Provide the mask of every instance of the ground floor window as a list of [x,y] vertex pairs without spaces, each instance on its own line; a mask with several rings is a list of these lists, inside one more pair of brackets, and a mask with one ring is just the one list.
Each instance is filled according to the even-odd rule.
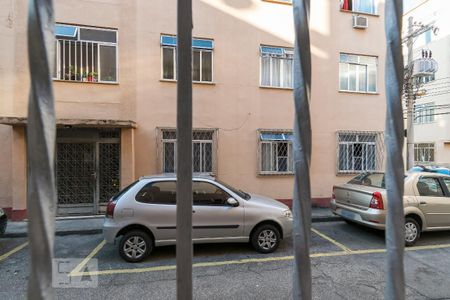
[[260,154],[259,156],[260,174],[293,174],[293,148],[292,146],[293,136],[292,132],[276,131],[261,131],[259,134],[259,148]]
[[[193,173],[202,173],[213,174],[215,169],[215,144],[216,146],[215,130],[193,130]],[[177,142],[175,129],[161,129],[160,134],[161,138],[160,142],[162,150],[161,153],[161,157],[162,173],[175,173],[177,161],[176,146]]]
[[355,173],[363,171],[376,171],[382,169],[384,154],[383,137],[381,132],[358,132],[344,131],[337,133],[338,143],[337,155],[338,157],[337,167],[338,173]]
[[434,143],[417,143],[415,144],[414,145],[414,161],[420,163],[427,163],[434,162]]

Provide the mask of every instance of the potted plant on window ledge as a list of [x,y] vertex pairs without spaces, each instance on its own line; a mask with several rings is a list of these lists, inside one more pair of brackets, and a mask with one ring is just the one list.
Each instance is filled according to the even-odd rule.
[[91,73],[90,71],[87,75],[87,81],[90,82],[97,82],[97,78],[98,76],[97,72],[93,71]]

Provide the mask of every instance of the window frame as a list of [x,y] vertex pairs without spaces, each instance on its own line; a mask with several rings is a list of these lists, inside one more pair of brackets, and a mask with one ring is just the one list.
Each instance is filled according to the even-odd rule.
[[[342,8],[342,4],[344,3],[339,3],[340,11],[344,12],[348,12],[357,14],[361,14],[371,16],[379,16],[378,9],[378,0],[374,0],[374,4],[373,9],[374,7],[374,12],[372,13],[360,11],[354,10],[353,9],[351,10]],[[359,1],[359,0],[355,0],[357,1]]]
[[[338,72],[338,91],[341,92],[350,93],[373,94],[379,94],[378,87],[378,77],[379,57],[375,55],[359,54],[341,52],[339,53]],[[375,76],[375,91],[369,91],[370,82],[369,79],[370,78],[369,73],[369,64],[365,64],[360,62],[360,57],[371,57],[376,59],[375,68],[376,71]],[[366,66],[366,74],[365,78],[366,82],[366,90],[364,91],[359,90],[359,70],[360,66]],[[347,68],[346,73],[347,71],[347,89],[341,89],[341,64],[345,64]],[[355,79],[355,84],[356,90],[350,90],[350,65],[356,66],[355,75],[356,81]],[[341,62],[341,55],[345,55],[350,56],[357,57],[357,63],[349,62]]]
[[[176,132],[176,128],[170,127],[156,127],[157,149],[157,156],[156,154],[158,168],[162,174],[176,174],[177,156],[176,152],[176,147],[177,139],[164,139],[163,136],[164,132]],[[192,172],[196,175],[205,175],[212,176],[217,173],[217,164],[218,132],[218,128],[193,128],[193,134],[196,132],[210,132],[212,136],[211,140],[198,140],[193,138],[192,142],[201,144],[211,144],[211,155],[212,159],[211,166],[211,172]],[[167,143],[174,143],[174,172],[165,172],[165,152],[164,145]]]
[[[378,139],[382,138],[382,132],[369,131],[365,132],[347,131],[337,131],[336,134],[337,143],[336,164],[336,175],[347,175],[356,174],[364,172],[375,173],[380,172],[378,167],[380,163],[378,158],[380,149],[380,147]],[[355,157],[352,158],[352,169],[340,169],[340,151],[341,145],[354,145],[355,144],[362,144],[366,145],[365,150],[366,151],[365,158],[361,156],[361,166],[365,165],[366,167],[371,163],[368,159],[368,149],[367,145],[373,146],[374,152],[374,158],[373,164],[375,169],[367,169],[361,168],[361,170],[355,169]],[[340,141],[340,135],[350,135],[348,134],[357,136],[355,141]],[[372,136],[376,139],[372,142],[360,141],[361,136]],[[347,147],[346,154],[348,162],[350,159],[348,153],[348,146]]]
[[[260,88],[265,88],[282,89],[293,90],[293,80],[294,58],[294,48],[280,46],[276,46],[261,44],[259,48],[259,60],[260,64],[259,85]],[[289,86],[282,86],[281,83],[284,83],[284,68],[285,64],[280,62],[280,86],[272,85],[272,81],[273,73],[272,75],[273,61],[273,57],[280,59],[286,60],[290,58],[285,57],[269,56],[270,60],[269,67],[269,71],[270,81],[271,85],[265,85],[262,83],[263,65],[263,57],[265,57],[262,52],[263,47],[283,49],[281,50],[286,51],[292,51],[292,54],[284,54],[287,55],[292,55],[292,76],[291,74],[292,80],[292,86],[288,87]]]
[[435,103],[433,102],[428,102],[426,103],[416,104],[414,108],[413,121],[414,125],[430,124],[435,122]]
[[[230,193],[226,191],[221,187],[208,181],[194,179],[193,182],[194,183],[199,183],[208,184],[213,186],[220,190],[225,194],[228,196],[224,203],[220,205],[215,205],[203,204],[205,205],[199,204],[195,204],[195,200],[193,198],[193,206],[210,207],[233,207],[227,203],[227,199],[230,198],[236,198],[232,196],[231,197]],[[193,193],[194,191],[194,185],[193,187]],[[237,199],[235,200],[239,202],[239,200]]]
[[[258,150],[257,157],[258,171],[258,175],[294,175],[294,157],[293,140],[262,140],[261,137],[262,134],[280,134],[293,135],[293,130],[277,129],[258,129],[257,132]],[[273,165],[273,150],[274,144],[276,147],[276,155],[275,158],[276,164],[275,168],[272,164],[270,171],[266,171],[262,169],[263,155],[263,148],[262,150],[264,144],[270,144],[270,151],[271,155],[270,160]],[[276,171],[279,169],[278,166],[280,156],[278,156],[278,143],[287,143],[287,171]]]
[[[436,155],[435,147],[435,143],[433,142],[428,142],[430,143],[424,142],[420,143],[414,143],[414,162],[417,163],[434,163],[435,161],[435,153]],[[419,152],[420,152],[424,153],[424,151],[432,151],[433,160],[416,160],[416,158],[420,158]],[[426,157],[430,157],[431,156],[429,152]],[[419,146],[423,145],[422,147]],[[426,145],[427,146],[423,146],[424,145]]]
[[[161,41],[162,36],[177,38],[177,35],[165,34],[161,34],[160,37],[160,81],[166,81],[177,82],[178,75],[177,72],[177,53],[178,49],[176,45],[164,45]],[[200,51],[200,81],[192,80],[193,83],[200,84],[215,84],[214,79],[214,40],[209,38],[205,38],[193,37],[192,40],[203,40],[212,42],[212,47],[211,49],[192,46],[191,48],[192,58],[193,63],[194,48],[196,51]],[[163,49],[166,48],[173,49],[173,70],[174,78],[172,79],[168,78],[164,78],[164,59]],[[202,67],[203,61],[202,63],[203,52],[207,52],[211,53],[211,81],[202,81],[203,73]]]
[[[119,63],[119,30],[114,28],[110,28],[91,26],[70,24],[64,23],[56,23],[55,25],[67,26],[76,28],[75,34],[76,39],[72,40],[68,39],[58,39],[55,31],[55,59],[56,77],[52,76],[52,81],[71,82],[83,83],[112,84],[119,84],[120,80],[119,79],[120,68]],[[60,63],[61,55],[60,51],[61,47],[59,41],[63,41],[64,46],[65,46],[66,41],[72,42],[76,42],[97,44],[97,61],[96,65],[98,72],[97,81],[69,80],[64,79],[60,72],[61,72]],[[101,46],[115,46],[115,53],[116,81],[107,81],[101,80],[100,50]],[[84,40],[80,39],[80,35],[81,29],[108,31],[115,32],[116,36],[116,43],[111,42]],[[65,66],[63,68],[65,71]]]

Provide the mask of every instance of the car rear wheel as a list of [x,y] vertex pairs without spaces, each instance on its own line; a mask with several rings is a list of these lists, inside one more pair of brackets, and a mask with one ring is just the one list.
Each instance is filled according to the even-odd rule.
[[272,253],[278,248],[280,241],[281,236],[279,230],[274,226],[269,224],[261,225],[254,230],[251,237],[250,237],[253,248],[257,251],[261,253]]
[[134,230],[127,233],[121,238],[119,245],[119,253],[122,258],[128,262],[139,262],[148,257],[153,249],[153,240],[148,234],[143,231],[138,230]]
[[419,239],[421,230],[420,226],[417,221],[412,218],[406,218],[405,221],[405,244],[406,246],[410,246],[414,245],[417,241]]

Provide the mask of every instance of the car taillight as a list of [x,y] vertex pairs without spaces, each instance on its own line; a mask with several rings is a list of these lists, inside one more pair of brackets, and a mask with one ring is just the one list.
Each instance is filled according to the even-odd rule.
[[114,211],[116,204],[117,201],[109,201],[106,208],[106,217],[111,218],[113,218],[114,212]]
[[369,207],[372,208],[376,209],[380,209],[380,210],[384,209],[383,201],[382,196],[380,192],[374,192],[372,195],[372,199],[371,199]]

